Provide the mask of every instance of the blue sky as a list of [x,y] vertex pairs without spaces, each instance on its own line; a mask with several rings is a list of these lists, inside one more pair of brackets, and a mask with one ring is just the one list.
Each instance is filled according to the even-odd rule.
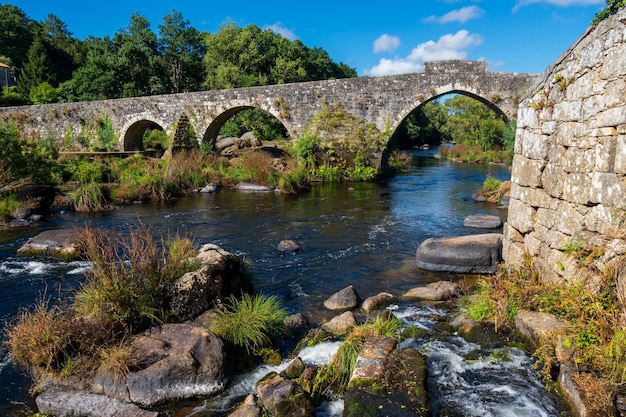
[[424,62],[445,59],[487,60],[492,71],[540,73],[583,34],[593,18],[606,4],[606,0],[424,0],[377,2],[342,2],[323,0],[304,3],[283,0],[267,1],[227,0],[216,1],[132,0],[109,0],[105,2],[66,0],[16,0],[9,3],[21,8],[31,19],[42,21],[51,13],[59,17],[76,37],[111,35],[127,26],[132,13],[139,12],[150,21],[156,33],[164,15],[177,9],[197,30],[216,33],[222,24],[232,21],[242,28],[252,23],[265,29],[269,28],[291,39],[300,39],[307,47],[319,47],[327,51],[334,61],[344,63],[356,69],[359,75],[379,75],[421,71]]

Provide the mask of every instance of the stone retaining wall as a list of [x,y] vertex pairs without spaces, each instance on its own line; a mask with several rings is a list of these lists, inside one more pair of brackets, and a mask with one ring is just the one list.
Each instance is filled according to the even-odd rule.
[[569,278],[571,260],[565,255],[565,249],[572,241],[585,242],[602,239],[608,251],[600,261],[606,263],[625,252],[625,241],[607,239],[605,233],[613,228],[626,211],[626,8],[622,8],[619,13],[595,26],[590,27],[539,79],[530,96],[521,102],[518,115],[515,153],[512,171],[512,185],[508,221],[504,228],[504,259],[510,264],[521,262],[524,252],[532,255],[549,280],[561,281]]

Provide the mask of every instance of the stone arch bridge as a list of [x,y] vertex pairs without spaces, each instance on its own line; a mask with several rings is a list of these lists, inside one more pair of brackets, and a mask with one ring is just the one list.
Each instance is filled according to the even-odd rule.
[[35,140],[52,134],[68,145],[85,137],[106,116],[111,121],[118,140],[115,145],[116,151],[130,151],[142,148],[142,136],[148,128],[160,127],[172,138],[181,122],[189,125],[189,130],[198,142],[214,141],[224,123],[238,112],[250,108],[259,108],[273,115],[283,124],[291,137],[298,137],[308,123],[322,107],[323,103],[339,104],[348,112],[376,125],[378,129],[394,131],[405,117],[423,103],[449,93],[465,94],[485,103],[506,119],[516,119],[519,103],[537,76],[532,74],[491,72],[487,70],[487,62],[454,60],[425,63],[424,72],[389,76],[352,78],[223,90],[207,91],[85,102],[16,107],[0,109],[0,119],[13,119],[20,125],[24,136]]

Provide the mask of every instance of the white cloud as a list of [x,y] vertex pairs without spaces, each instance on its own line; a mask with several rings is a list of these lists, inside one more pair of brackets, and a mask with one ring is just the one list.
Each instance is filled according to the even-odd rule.
[[298,38],[292,30],[287,28],[283,27],[281,22],[277,22],[273,24],[264,26],[264,29],[268,29],[280,35],[281,35],[287,39],[292,40],[298,39]]
[[425,61],[433,61],[455,59],[466,59],[469,48],[482,44],[483,41],[482,36],[471,34],[466,30],[461,30],[454,34],[447,34],[442,36],[436,41],[430,40],[415,47],[407,57],[403,58],[385,59],[381,59],[377,65],[368,70],[364,70],[364,74],[374,76],[407,73],[420,71]]
[[378,38],[374,41],[373,48],[373,53],[388,52],[392,52],[396,50],[400,45],[400,40],[398,37],[389,35],[387,34],[383,34]]
[[540,3],[545,3],[554,5],[562,7],[577,6],[587,6],[605,4],[605,0],[516,0],[516,3],[512,11],[516,11],[521,8],[527,6],[531,4]]
[[484,10],[479,7],[475,6],[466,6],[459,9],[453,10],[439,17],[434,15],[424,19],[425,22],[435,22],[443,24],[454,22],[464,23],[472,19],[477,18],[483,15]]

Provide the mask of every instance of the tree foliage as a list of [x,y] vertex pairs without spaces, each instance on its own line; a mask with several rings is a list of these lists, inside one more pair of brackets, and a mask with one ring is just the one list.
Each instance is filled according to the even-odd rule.
[[18,91],[3,92],[0,104],[64,102],[107,99],[195,91],[205,88],[218,89],[348,77],[356,77],[356,71],[346,65],[333,62],[325,51],[319,48],[308,48],[299,41],[291,41],[270,30],[263,30],[253,25],[240,29],[234,24],[224,25],[216,34],[202,33],[191,26],[181,13],[175,10],[164,16],[156,34],[146,17],[139,13],[132,14],[126,27],[120,29],[111,36],[97,37],[90,36],[83,40],[76,39],[63,21],[51,13],[41,22],[33,21],[18,7],[5,4],[0,6],[0,55],[13,66],[18,75]]
[[344,65],[334,63],[325,51],[319,48],[309,48],[297,40],[293,42],[270,30],[263,30],[254,24],[240,29],[233,22],[222,26],[216,34],[205,34],[204,39],[207,46],[207,51],[204,60],[206,71],[205,87],[211,89],[222,89],[338,78],[355,77],[356,71]]

